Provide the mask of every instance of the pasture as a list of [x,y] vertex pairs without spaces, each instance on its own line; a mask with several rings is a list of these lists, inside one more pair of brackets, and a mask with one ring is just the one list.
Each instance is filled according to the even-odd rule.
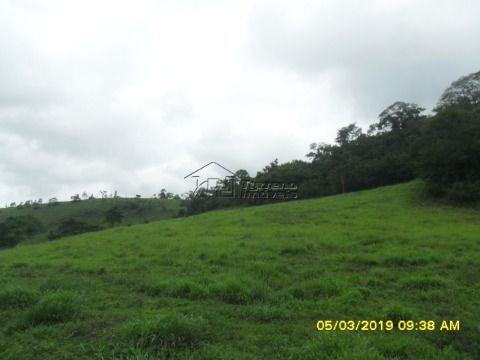
[[[212,212],[195,216],[121,227],[0,251],[0,359],[13,359],[324,359],[476,359],[480,357],[480,219],[478,210],[455,208],[426,201],[420,196],[421,184],[415,182],[325,198]],[[315,324],[321,319],[342,320],[460,320],[460,331],[318,331]]]

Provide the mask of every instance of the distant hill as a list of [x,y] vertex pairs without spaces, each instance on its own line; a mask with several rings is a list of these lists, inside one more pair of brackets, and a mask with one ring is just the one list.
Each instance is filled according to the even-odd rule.
[[[75,202],[59,202],[52,206],[45,204],[26,207],[16,207],[0,209],[0,223],[11,217],[21,217],[32,216],[40,221],[41,227],[40,231],[29,239],[28,242],[41,241],[47,239],[51,232],[55,232],[59,224],[68,219],[73,219],[79,223],[85,224],[93,229],[108,228],[114,225],[130,225],[160,220],[175,217],[183,206],[182,200],[172,199],[138,198],[109,198],[105,199],[97,199],[83,200]],[[113,224],[108,222],[107,213],[110,209],[115,209],[120,215],[120,221]]]
[[[480,359],[480,267],[480,219],[478,210],[457,208],[424,201],[419,195],[421,183],[410,183],[324,198],[221,211],[80,235],[55,241],[0,250],[0,359],[48,359],[322,359]],[[354,327],[347,331],[346,322],[333,329],[336,320],[353,321]],[[82,203],[63,205],[67,209],[92,208]],[[98,214],[107,209],[98,200]],[[394,329],[387,329],[388,321],[392,321]],[[364,330],[354,330],[358,322]],[[142,221],[142,215],[131,217]]]

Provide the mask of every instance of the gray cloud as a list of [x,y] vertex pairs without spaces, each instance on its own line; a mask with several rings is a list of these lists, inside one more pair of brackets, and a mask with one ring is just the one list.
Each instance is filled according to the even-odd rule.
[[245,168],[253,174],[277,156],[281,162],[303,157],[312,141],[332,141],[337,128],[356,121],[363,125],[373,122],[377,114],[394,100],[407,100],[431,107],[445,87],[457,77],[477,70],[480,50],[474,41],[480,36],[480,24],[476,19],[480,5],[473,1],[374,1],[367,4],[353,1],[277,1],[199,2],[191,1],[161,2],[150,0],[117,2],[112,0],[67,3],[62,1],[0,1],[0,201],[5,202],[52,196],[64,198],[81,191],[97,193],[99,189],[118,190],[124,195],[142,194],[149,195],[163,188],[176,192],[188,191],[192,185],[183,181],[183,175],[210,161],[218,161],[233,169]]
[[307,77],[317,73],[337,73],[338,91],[355,99],[358,108],[371,115],[380,111],[382,107],[400,99],[417,102],[430,108],[447,85],[458,76],[477,70],[480,51],[475,41],[480,35],[480,23],[476,20],[480,4],[473,1],[401,1],[397,2],[373,1],[367,3],[348,1],[301,2],[300,9],[291,9],[286,1],[263,3],[252,16],[252,51],[261,61],[286,67]]

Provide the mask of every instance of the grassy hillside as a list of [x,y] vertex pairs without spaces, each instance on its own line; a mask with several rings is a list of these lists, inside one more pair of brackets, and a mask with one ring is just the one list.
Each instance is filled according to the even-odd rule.
[[78,221],[84,222],[94,226],[109,227],[109,224],[105,222],[105,215],[108,210],[117,207],[123,216],[121,224],[136,224],[171,218],[177,215],[181,205],[181,201],[172,199],[147,199],[125,198],[116,198],[114,199],[97,199],[85,200],[77,202],[60,202],[55,206],[40,205],[23,208],[8,208],[0,209],[0,223],[9,217],[25,216],[29,215],[33,216],[39,220],[43,226],[41,233],[35,236],[33,240],[43,240],[48,237],[48,232],[54,229],[63,219],[72,218]]
[[[478,359],[480,355],[480,220],[478,211],[421,203],[416,196],[420,184],[412,183],[326,198],[223,211],[81,235],[56,241],[0,251],[0,359],[141,359],[145,358],[214,359]],[[435,331],[394,331],[318,332],[316,322],[322,319],[398,320],[405,319],[438,321]],[[461,330],[449,332],[438,330],[440,320],[460,320]]]

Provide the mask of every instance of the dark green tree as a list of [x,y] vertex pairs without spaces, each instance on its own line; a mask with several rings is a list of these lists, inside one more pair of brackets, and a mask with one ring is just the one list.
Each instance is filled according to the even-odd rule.
[[480,111],[469,106],[457,104],[441,108],[436,115],[429,120],[425,127],[421,141],[421,153],[419,165],[420,175],[426,180],[428,192],[437,196],[444,196],[457,201],[473,201],[480,200]]
[[42,231],[43,226],[38,219],[30,215],[24,216],[8,217],[4,222],[0,223],[0,247],[12,247],[23,241],[28,239],[34,236]]
[[337,131],[337,135],[335,140],[338,145],[343,146],[348,144],[357,139],[362,133],[362,129],[358,127],[357,127],[355,123],[354,123],[342,128]]
[[72,235],[75,235],[87,232],[96,231],[103,229],[97,225],[92,225],[87,223],[83,221],[77,220],[73,218],[66,218],[58,223],[55,230],[51,230],[49,235],[49,239],[54,239]]
[[104,219],[106,223],[110,225],[110,226],[114,226],[116,224],[120,224],[123,219],[123,215],[121,211],[118,207],[113,207],[106,211]]
[[480,104],[480,71],[461,77],[452,83],[442,94],[437,104],[436,110],[438,111],[449,106],[454,105],[474,106]]
[[422,114],[425,109],[413,103],[409,103],[398,101],[388,107],[379,114],[379,119],[378,123],[371,125],[369,131],[370,133],[379,132],[397,131],[409,127],[413,123],[423,118]]
[[247,170],[243,169],[240,169],[236,171],[234,175],[235,175],[236,178],[242,180],[246,180],[250,179],[250,176]]

